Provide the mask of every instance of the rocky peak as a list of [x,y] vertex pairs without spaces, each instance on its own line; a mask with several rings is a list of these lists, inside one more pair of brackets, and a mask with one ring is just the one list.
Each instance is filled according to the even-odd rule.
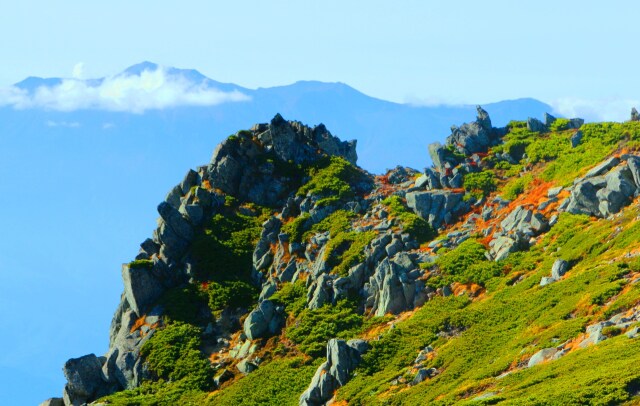
[[270,207],[280,206],[292,191],[298,186],[294,180],[300,171],[299,165],[311,164],[326,156],[341,156],[353,164],[357,162],[356,141],[345,142],[332,135],[322,123],[312,128],[296,121],[286,121],[279,113],[270,122],[254,125],[251,130],[240,131],[223,141],[215,150],[205,178],[210,181],[212,186],[243,200]]

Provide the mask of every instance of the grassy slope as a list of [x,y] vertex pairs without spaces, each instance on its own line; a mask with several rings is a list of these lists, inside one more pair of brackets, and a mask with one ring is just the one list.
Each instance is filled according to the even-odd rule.
[[[640,224],[635,221],[640,211],[634,203],[616,220],[599,220],[564,214],[557,225],[529,252],[513,254],[498,265],[500,276],[487,278],[485,272],[482,283],[488,290],[476,300],[463,297],[436,298],[385,332],[371,342],[373,347],[351,381],[337,392],[338,399],[354,404],[454,404],[470,402],[476,404],[618,404],[627,401],[640,384],[639,340],[630,340],[623,334],[586,349],[576,350],[558,360],[528,369],[517,368],[539,349],[556,345],[582,334],[586,325],[630,307],[640,301],[640,286],[626,284],[623,275],[640,270],[640,265],[622,255],[640,248]],[[514,165],[498,163],[489,176],[496,179],[496,193],[514,198],[519,194],[527,194],[535,185],[530,175],[520,176],[524,167],[552,185],[566,185],[607,156],[624,148],[635,148],[640,139],[640,123],[609,123],[584,125],[582,144],[572,150],[569,139],[575,131],[561,129],[547,134],[530,133],[519,123],[514,123],[504,145],[494,150],[526,153],[531,160]],[[300,356],[303,340],[296,341],[296,328],[288,328],[279,340],[286,341],[286,349],[265,360],[257,371],[238,379],[212,394],[181,389],[180,382],[154,384],[113,396],[112,401],[118,404],[209,403],[216,404],[296,404],[298,396],[307,386],[321,357],[304,362]],[[291,313],[290,326],[303,325],[307,318],[323,330],[313,333],[324,340],[325,329],[337,335],[359,334],[360,330],[349,324],[343,333],[333,331],[333,311],[315,311],[314,317],[326,313],[326,327],[300,308],[301,292],[280,296],[293,302],[286,309]],[[416,372],[411,366],[419,350],[431,344],[437,355],[423,366],[441,370],[439,375],[413,387],[391,384],[398,376],[410,381]],[[576,264],[562,281],[543,287],[538,286],[541,277],[549,275],[552,263],[557,257],[572,261]],[[349,218],[342,211],[323,224],[316,225],[314,231],[329,230],[334,235],[348,234]],[[309,238],[305,234],[314,226],[302,219],[288,224],[296,240]],[[312,191],[332,201],[317,178],[300,191]],[[472,401],[475,396],[490,392],[496,393],[484,400]],[[350,172],[335,162],[335,171]],[[334,189],[348,191],[341,182]],[[507,371],[514,371],[501,378],[497,377]]]

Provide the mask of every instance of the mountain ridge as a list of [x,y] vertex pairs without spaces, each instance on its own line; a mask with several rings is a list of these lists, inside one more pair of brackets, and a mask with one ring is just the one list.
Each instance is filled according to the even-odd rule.
[[[142,243],[138,257],[122,267],[124,293],[111,327],[110,350],[104,358],[90,355],[68,361],[63,369],[68,380],[63,399],[48,401],[76,405],[111,394],[96,404],[169,404],[173,402],[271,404],[321,405],[334,399],[349,404],[436,402],[440,404],[546,402],[601,404],[636,400],[640,371],[631,355],[639,346],[640,292],[634,282],[640,280],[640,235],[637,224],[640,189],[640,124],[636,113],[629,122],[584,124],[582,119],[532,118],[495,128],[487,112],[478,105],[476,121],[453,127],[444,144],[434,143],[429,149],[434,165],[421,173],[402,166],[376,177],[356,166],[355,144],[337,140],[323,125],[312,127],[276,115],[270,122],[237,132],[217,147],[209,164],[190,171],[157,208],[161,218],[151,238]],[[582,381],[579,391],[553,382]],[[538,376],[552,369],[560,371],[541,380]]]

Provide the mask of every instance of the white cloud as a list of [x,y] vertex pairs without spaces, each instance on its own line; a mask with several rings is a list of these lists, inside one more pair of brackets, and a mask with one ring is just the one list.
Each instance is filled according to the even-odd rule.
[[630,117],[630,112],[632,107],[640,108],[640,100],[634,99],[611,98],[603,99],[560,98],[550,103],[556,112],[566,117],[580,117],[590,121],[627,121]]
[[[155,110],[181,106],[210,106],[228,102],[248,101],[250,97],[238,91],[224,92],[201,83],[194,83],[179,75],[169,75],[163,67],[153,71],[144,70],[140,75],[118,75],[105,78],[98,84],[75,78],[65,79],[57,86],[41,86],[30,92],[14,87],[0,89],[0,106],[9,105],[17,109],[40,108],[66,112],[87,109],[92,109],[125,112],[142,113],[148,110]],[[82,67],[75,66],[74,73],[81,73]]]
[[110,129],[115,127],[115,124],[110,122],[106,122],[102,124],[102,129],[105,130]]
[[75,65],[74,66],[72,72],[72,77],[76,79],[81,79],[83,78],[84,70],[84,63],[82,62],[80,62]]
[[45,124],[49,127],[59,127],[76,128],[80,127],[80,123],[79,122],[75,122],[57,121],[48,120]]

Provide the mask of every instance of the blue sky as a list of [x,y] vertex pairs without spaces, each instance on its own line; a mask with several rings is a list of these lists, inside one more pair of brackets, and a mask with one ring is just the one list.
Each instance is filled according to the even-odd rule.
[[[198,89],[158,73],[133,80],[113,76],[128,66],[146,60],[169,66],[197,69],[212,79],[252,88],[282,85],[305,79],[345,83],[369,95],[391,101],[421,104],[452,103],[483,103],[529,96],[543,101],[568,116],[622,120],[628,117],[630,105],[640,106],[639,57],[638,52],[640,1],[561,1],[374,1],[192,1],[172,2],[115,0],[105,3],[72,0],[59,2],[24,0],[4,3],[0,9],[0,56],[0,106],[44,107],[64,111],[88,107],[135,114],[182,105],[202,105],[242,101],[242,94]],[[90,129],[70,121],[49,121],[40,139],[12,139],[5,145],[20,145],[20,150],[2,149],[4,134],[0,132],[0,230],[0,324],[4,330],[0,338],[0,376],[4,396],[15,404],[32,404],[61,393],[63,381],[60,369],[65,358],[106,351],[109,321],[121,293],[120,265],[135,256],[137,245],[152,233],[156,204],[189,167],[205,163],[210,150],[171,157],[180,173],[165,168],[163,160],[138,146],[157,142],[151,129],[138,140],[92,134]],[[27,97],[11,86],[28,76],[80,78],[109,77],[99,88],[90,88],[73,78],[54,91]],[[115,146],[122,149],[117,153],[100,153]],[[9,128],[11,123],[0,123],[0,128]]]
[[577,115],[597,109],[602,118],[619,118],[615,113],[640,98],[640,81],[636,80],[639,2],[629,1],[604,2],[598,1],[459,1],[437,2],[410,0],[400,2],[376,1],[340,1],[306,2],[286,1],[186,2],[114,1],[100,5],[83,1],[50,2],[27,0],[4,4],[0,16],[0,35],[7,40],[2,45],[3,63],[0,67],[0,85],[8,85],[29,76],[71,76],[75,66],[76,74],[93,77],[110,75],[136,62],[150,60],[164,65],[193,68],[216,80],[252,87],[286,84],[303,79],[345,82],[367,94],[392,101],[420,103],[480,103],[522,97],[533,97],[552,104],[568,115]]

